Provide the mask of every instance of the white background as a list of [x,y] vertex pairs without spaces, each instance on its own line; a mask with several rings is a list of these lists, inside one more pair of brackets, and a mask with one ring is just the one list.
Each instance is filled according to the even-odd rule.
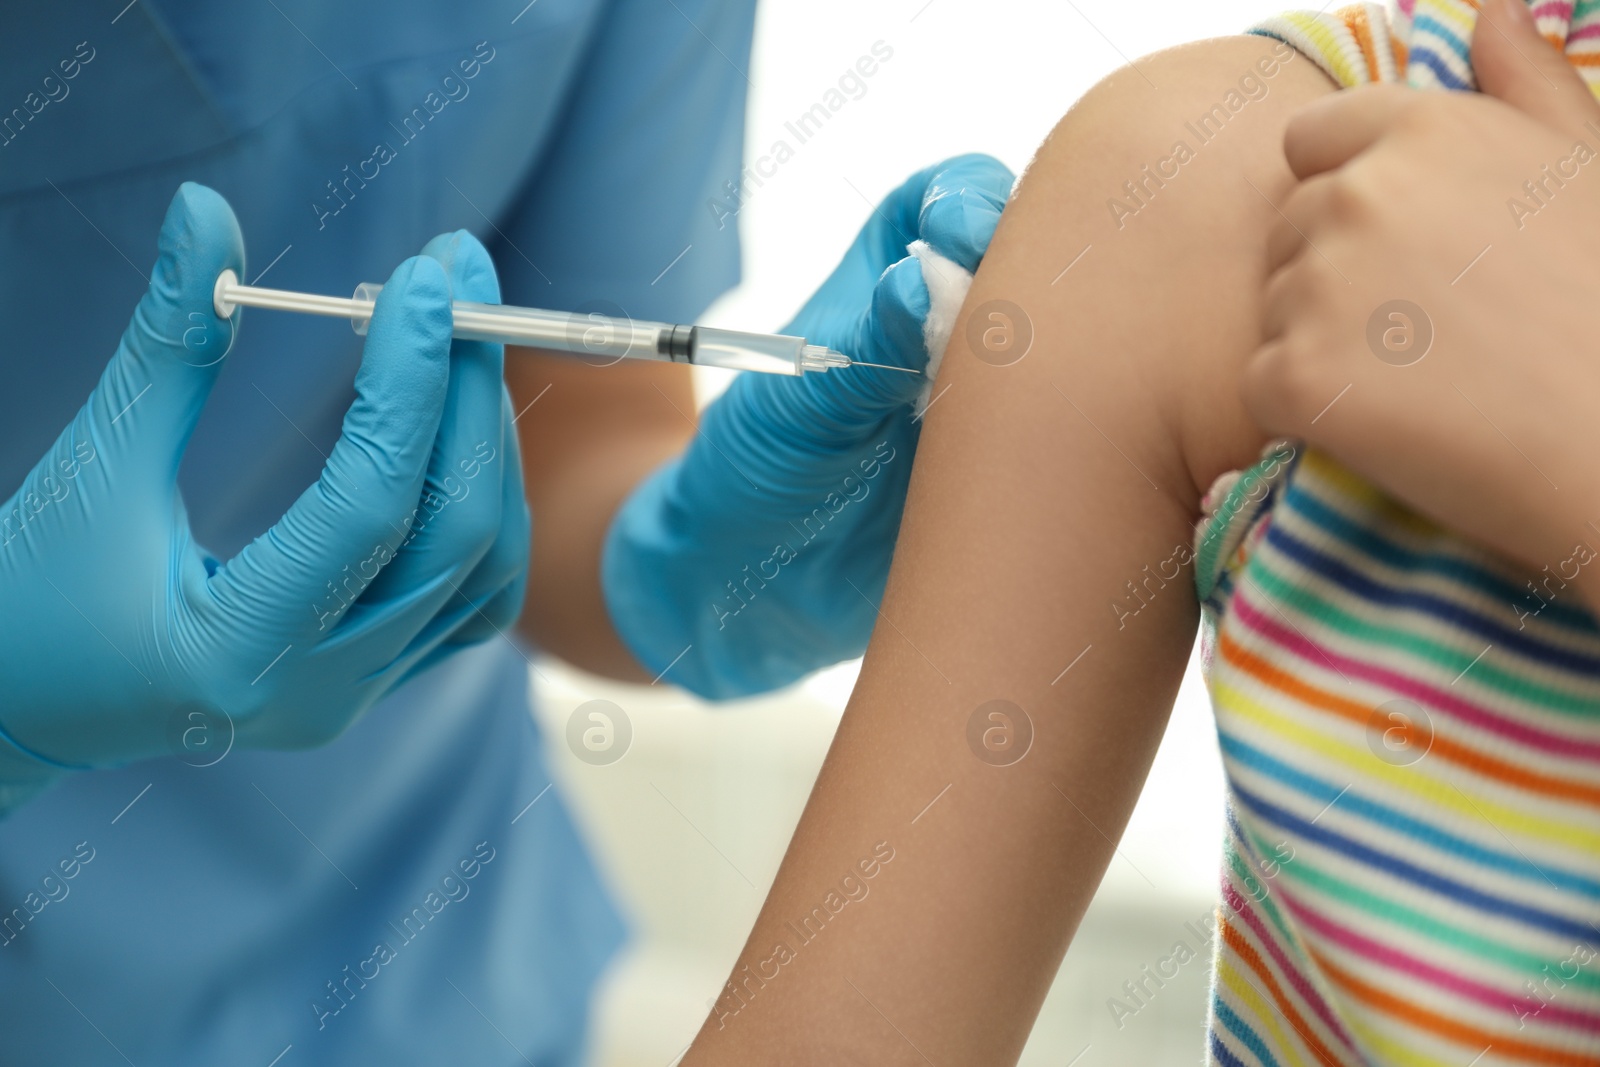
[[[1237,32],[1277,9],[1260,3],[1079,0],[787,0],[763,3],[752,66],[746,154],[753,161],[781,137],[797,150],[760,189],[749,188],[739,219],[745,251],[745,283],[713,307],[703,322],[765,331],[779,327],[826,275],[878,200],[914,170],[952,154],[986,150],[1020,172],[1061,114],[1091,85],[1129,59],[1185,41]],[[682,1052],[723,982],[773,876],[854,680],[855,664],[837,668],[771,699],[712,710],[679,692],[615,686],[542,662],[537,683],[553,767],[634,926],[636,940],[605,981],[596,1020],[595,1061],[605,1067],[667,1067]],[[1222,777],[1209,712],[1192,663],[1170,729],[1129,830],[1046,1004],[1023,1062],[1030,1065],[1193,1064],[1201,1061],[1207,976],[1204,952],[1119,1029],[1105,1003],[1143,966],[1165,955],[1215,904],[1222,829]],[[626,757],[611,766],[591,767],[570,757],[562,741],[567,717],[580,702],[598,697],[615,700],[633,720],[634,738]],[[866,87],[803,146],[783,126],[805,112],[879,40],[894,50]],[[707,397],[721,385],[712,372],[700,382]]]

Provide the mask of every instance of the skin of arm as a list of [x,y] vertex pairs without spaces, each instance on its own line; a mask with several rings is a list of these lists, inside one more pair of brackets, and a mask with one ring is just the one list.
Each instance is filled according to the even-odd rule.
[[[1217,474],[1252,463],[1263,442],[1238,397],[1239,368],[1257,345],[1267,230],[1292,182],[1280,145],[1290,112],[1332,86],[1310,62],[1263,38],[1224,38],[1157,55],[1110,76],[1071,110],[1039,152],[1002,221],[958,321],[924,429],[888,589],[860,680],[752,936],[684,1064],[1013,1064],[1143,785],[1183,671],[1198,616],[1188,549],[1202,491]],[[1007,767],[978,757],[995,700],[1020,706],[1034,733],[1024,757]],[[994,323],[994,311],[1031,327],[1032,344],[1021,361],[998,367],[965,339]],[[1203,142],[1186,127],[1222,105],[1217,131]],[[1125,182],[1145,182],[1146,196],[1130,198]]]
[[526,606],[517,626],[524,638],[585,670],[620,680],[647,683],[651,678],[614,631],[600,586],[600,552],[616,509],[646,476],[684,448],[696,429],[696,410],[688,367],[627,361],[601,368],[569,355],[512,347],[506,351],[505,375],[518,433],[526,493],[533,520],[532,550]]

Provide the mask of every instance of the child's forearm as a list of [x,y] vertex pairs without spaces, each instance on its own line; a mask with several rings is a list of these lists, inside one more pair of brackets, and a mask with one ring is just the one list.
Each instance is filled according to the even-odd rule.
[[[753,935],[686,1063],[1012,1063],[1140,791],[1181,676],[1197,617],[1188,547],[1202,479],[1253,459],[1260,440],[1243,420],[1234,380],[1220,379],[1253,346],[1264,234],[1271,210],[1244,180],[1275,197],[1289,184],[1277,145],[1287,111],[1325,85],[1305,61],[1276,70],[1270,91],[1121,228],[1105,204],[1145,164],[1168,155],[1185,119],[1204,111],[1274,49],[1271,42],[1240,38],[1145,61],[1090,94],[1045,146],[1004,218],[955,331],[924,432],[892,575],[858,687]],[[1006,327],[1028,322],[1032,350],[1008,367],[1006,350],[983,354],[982,330]],[[1183,445],[1199,411],[1207,411],[1206,448]]]

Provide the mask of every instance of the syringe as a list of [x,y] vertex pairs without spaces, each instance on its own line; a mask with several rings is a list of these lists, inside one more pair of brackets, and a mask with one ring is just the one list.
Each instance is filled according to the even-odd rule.
[[[599,314],[571,313],[455,300],[452,304],[454,337],[538,348],[608,360],[643,359],[795,376],[836,367],[858,366],[920,374],[917,369],[858,361],[825,346],[808,344],[804,338],[638,320]],[[214,308],[219,317],[229,318],[238,305],[349,319],[356,333],[365,336],[381,284],[363,282],[349,299],[243,285],[231,268],[220,273],[214,289]]]

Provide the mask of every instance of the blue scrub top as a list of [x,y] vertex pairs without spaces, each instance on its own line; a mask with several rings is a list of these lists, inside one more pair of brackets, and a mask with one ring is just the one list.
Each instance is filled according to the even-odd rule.
[[[189,178],[218,188],[236,208],[247,244],[247,280],[313,292],[345,295],[361,280],[379,280],[435,233],[466,227],[491,248],[507,301],[571,310],[607,301],[638,317],[690,320],[738,277],[737,238],[724,209],[739,171],[753,0],[488,0],[218,4],[187,0],[112,0],[72,5],[13,5],[0,24],[0,496],[11,491],[88,396],[145,286],[159,222],[177,184]],[[20,1064],[569,1064],[581,1058],[589,992],[624,931],[548,773],[530,714],[525,653],[499,639],[451,658],[388,697],[333,744],[307,753],[234,752],[202,769],[169,758],[71,777],[0,823],[0,1021],[0,1062]],[[345,323],[251,310],[190,446],[179,480],[199,541],[224,558],[266,529],[317,475],[351,397],[361,344]]]

